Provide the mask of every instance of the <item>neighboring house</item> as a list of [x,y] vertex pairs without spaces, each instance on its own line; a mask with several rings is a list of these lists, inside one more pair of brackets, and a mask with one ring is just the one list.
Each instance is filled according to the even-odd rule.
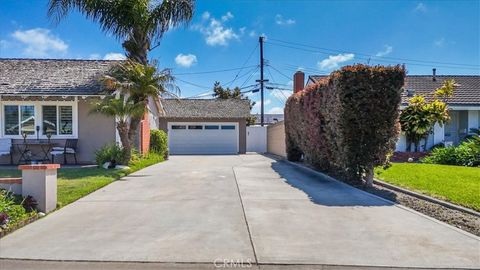
[[[66,139],[78,139],[78,160],[82,163],[91,163],[94,159],[94,151],[108,143],[114,143],[116,139],[115,119],[98,114],[90,114],[92,101],[102,98],[102,89],[99,79],[101,75],[106,73],[117,61],[56,60],[18,59],[0,59],[0,138],[11,138],[15,144],[23,141],[22,134],[27,133],[27,139],[47,139],[46,133],[52,134],[51,141],[59,146],[63,146]],[[15,150],[14,161],[18,161],[18,154],[22,146],[16,146]],[[4,159],[0,163],[5,163]]]
[[168,133],[169,147],[170,154],[241,154],[246,152],[246,120],[250,115],[249,101],[241,99],[164,99],[162,103],[165,115],[159,118],[159,127]]
[[[402,97],[402,107],[408,106],[408,100],[415,95],[422,95],[428,100],[433,99],[432,92],[441,86],[446,79],[454,79],[457,85],[453,97],[448,99],[447,102],[450,112],[449,112],[451,119],[447,124],[442,127],[436,124],[432,133],[427,140],[427,150],[431,148],[433,145],[441,143],[457,145],[467,136],[471,128],[480,128],[480,76],[476,75],[436,75],[434,70],[432,75],[407,75],[405,80],[404,91]],[[407,145],[405,137],[402,133],[397,144],[396,151],[405,151]],[[309,76],[307,85],[319,81],[326,76]],[[298,75],[299,84],[302,79],[300,75],[295,74],[296,79]],[[420,144],[423,148],[424,141]]]
[[[264,124],[267,125],[271,125],[284,120],[284,114],[264,114]],[[261,123],[261,115],[259,114],[251,114],[256,118],[255,121],[255,125],[260,125]]]

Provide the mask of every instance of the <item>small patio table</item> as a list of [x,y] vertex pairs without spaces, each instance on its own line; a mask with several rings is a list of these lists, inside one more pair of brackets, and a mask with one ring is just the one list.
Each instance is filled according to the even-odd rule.
[[[29,163],[33,160],[45,162],[50,160],[48,156],[52,148],[55,144],[51,142],[38,140],[32,141],[28,140],[20,143],[15,143],[13,144],[17,149],[20,154],[20,159],[19,157],[18,164],[23,163]],[[32,152],[32,146],[36,146],[40,148],[40,151],[36,152]]]

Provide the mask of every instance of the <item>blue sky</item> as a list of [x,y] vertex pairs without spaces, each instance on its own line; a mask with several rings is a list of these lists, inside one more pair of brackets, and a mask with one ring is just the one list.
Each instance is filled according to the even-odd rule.
[[[479,74],[480,56],[480,1],[268,1],[264,0],[234,1],[200,0],[197,4],[194,18],[187,27],[181,27],[167,33],[162,40],[161,45],[150,53],[150,58],[158,59],[160,68],[172,68],[183,97],[189,97],[209,92],[215,80],[227,86],[251,86],[259,77],[257,66],[259,61],[258,50],[258,36],[264,34],[266,38],[264,57],[269,65],[265,71],[265,77],[279,89],[267,90],[265,104],[266,112],[280,112],[286,98],[290,93],[292,73],[301,68],[307,75],[326,74],[344,65],[355,63],[386,64],[405,63],[409,74],[431,74],[431,69],[436,66],[438,74]],[[123,55],[120,41],[100,31],[98,25],[89,21],[79,14],[72,13],[58,25],[54,25],[46,16],[46,0],[0,0],[0,58],[45,58],[116,59]],[[259,93],[248,94],[255,100],[259,99]],[[207,73],[206,72],[231,69],[235,70]]]

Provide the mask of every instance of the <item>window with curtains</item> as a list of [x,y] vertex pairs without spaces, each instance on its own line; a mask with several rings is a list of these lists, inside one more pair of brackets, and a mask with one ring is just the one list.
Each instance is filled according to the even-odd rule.
[[36,135],[36,129],[39,128],[39,135],[44,136],[48,134],[55,136],[70,136],[75,134],[76,125],[74,122],[74,107],[69,105],[43,105],[34,103],[33,105],[28,104],[24,105],[6,104],[0,107],[3,111],[0,114],[4,116],[0,118],[0,125],[3,129],[1,133],[6,136],[20,136],[25,133],[28,135]]

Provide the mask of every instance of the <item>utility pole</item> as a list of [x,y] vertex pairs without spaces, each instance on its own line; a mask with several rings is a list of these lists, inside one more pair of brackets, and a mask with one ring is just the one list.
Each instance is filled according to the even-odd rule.
[[260,48],[260,80],[256,80],[256,82],[260,82],[261,100],[261,126],[264,126],[264,82],[266,82],[269,80],[264,80],[264,67],[263,48],[264,36],[260,36],[259,38]]

